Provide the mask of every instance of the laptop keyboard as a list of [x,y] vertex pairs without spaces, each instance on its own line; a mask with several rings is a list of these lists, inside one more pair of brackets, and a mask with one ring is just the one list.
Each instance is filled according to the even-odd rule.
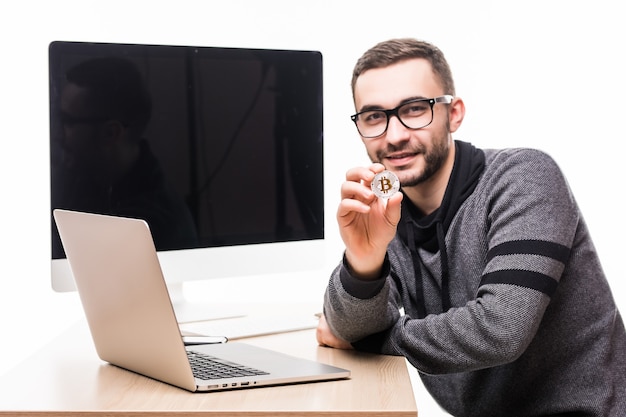
[[193,351],[187,351],[188,356],[194,376],[200,379],[209,380],[248,376],[267,375],[268,373],[263,371],[223,360],[209,355]]

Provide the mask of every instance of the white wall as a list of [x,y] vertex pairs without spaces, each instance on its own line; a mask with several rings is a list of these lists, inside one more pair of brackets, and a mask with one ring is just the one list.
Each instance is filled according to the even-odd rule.
[[[441,47],[449,59],[456,79],[458,95],[464,98],[468,110],[465,122],[456,137],[483,147],[531,146],[548,151],[562,166],[583,210],[621,310],[626,313],[626,268],[621,260],[625,227],[622,220],[623,154],[626,149],[623,124],[626,67],[623,45],[626,33],[619,4],[610,0],[497,2],[491,1],[318,1],[237,0],[221,1],[196,0],[160,1],[109,0],[105,2],[45,1],[3,2],[0,8],[0,141],[0,186],[3,196],[0,206],[1,261],[0,284],[0,331],[2,335],[0,373],[8,369],[82,316],[75,294],[54,294],[49,286],[48,137],[47,45],[54,40],[68,40],[322,50],[325,67],[325,113],[327,209],[327,232],[331,266],[342,251],[334,221],[339,185],[348,166],[367,162],[365,154],[348,116],[353,112],[349,87],[352,65],[365,49],[386,38],[410,36],[430,40]],[[287,288],[298,296],[318,298],[327,277],[304,284],[315,290],[301,296],[298,282]],[[251,284],[250,299],[259,291]]]

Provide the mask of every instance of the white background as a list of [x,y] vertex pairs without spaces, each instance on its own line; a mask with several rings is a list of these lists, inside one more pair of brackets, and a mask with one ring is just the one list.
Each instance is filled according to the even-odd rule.
[[[545,150],[555,158],[567,176],[588,223],[620,310],[626,311],[625,269],[622,257],[626,228],[622,217],[624,168],[625,56],[623,47],[626,31],[619,2],[607,0],[585,1],[369,1],[277,1],[267,0],[191,1],[84,1],[4,1],[0,7],[0,223],[0,352],[0,373],[4,373],[83,316],[75,294],[57,294],[50,289],[49,266],[48,111],[47,47],[52,40],[63,40],[320,50],[324,57],[327,265],[323,266],[328,273],[342,252],[334,218],[342,176],[351,165],[367,163],[366,155],[348,116],[353,113],[349,84],[353,62],[372,44],[393,37],[416,37],[433,42],[445,52],[456,78],[457,94],[465,99],[467,110],[466,120],[455,138],[469,141],[480,147],[530,146]],[[236,285],[246,289],[240,300],[289,298],[295,301],[319,301],[327,279],[326,272],[299,281],[282,277],[238,281]],[[438,413],[417,385],[418,407],[423,413]],[[233,283],[225,282],[210,286],[214,295]]]

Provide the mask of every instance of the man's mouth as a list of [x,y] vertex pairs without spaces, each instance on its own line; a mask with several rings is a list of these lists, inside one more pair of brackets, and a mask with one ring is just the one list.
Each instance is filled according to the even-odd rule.
[[415,158],[419,153],[417,152],[401,152],[384,155],[383,159],[384,159],[394,166],[401,166],[406,164]]
[[418,153],[416,152],[402,152],[404,153],[399,153],[391,154],[386,156],[386,159],[403,159],[412,157],[416,155]]

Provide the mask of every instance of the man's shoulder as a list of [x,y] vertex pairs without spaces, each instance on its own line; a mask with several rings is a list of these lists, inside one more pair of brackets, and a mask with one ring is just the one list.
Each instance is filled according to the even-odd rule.
[[512,147],[510,148],[502,148],[498,149],[492,148],[486,148],[482,149],[485,154],[486,160],[488,162],[492,162],[495,160],[505,161],[510,159],[529,160],[535,160],[552,159],[547,153],[539,149],[524,147]]
[[478,182],[475,196],[482,195],[492,196],[501,193],[512,195],[525,193],[532,188],[541,194],[559,189],[568,189],[564,173],[554,159],[547,152],[533,148],[523,148],[490,149],[483,149],[485,156],[485,167]]
[[556,162],[547,152],[533,148],[516,147],[518,148],[487,149],[483,149],[485,156],[486,171],[516,170],[515,169],[535,171],[538,173],[547,171],[555,173],[560,171]]

